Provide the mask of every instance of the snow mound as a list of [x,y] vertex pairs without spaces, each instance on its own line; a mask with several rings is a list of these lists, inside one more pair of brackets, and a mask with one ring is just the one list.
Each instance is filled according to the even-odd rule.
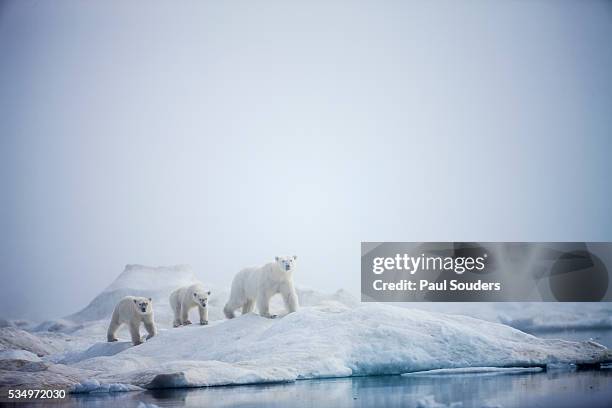
[[83,322],[102,319],[110,317],[115,306],[122,298],[129,295],[151,297],[154,303],[154,308],[157,314],[158,308],[162,313],[169,310],[168,299],[171,292],[178,287],[194,283],[198,281],[190,267],[186,265],[180,265],[168,267],[149,267],[141,265],[127,265],[124,270],[113,283],[97,296],[82,310],[65,318],[74,322]]
[[358,299],[357,299],[345,290],[341,289],[332,294],[323,293],[314,289],[303,287],[297,287],[296,289],[299,301],[301,306],[319,306],[322,304],[339,304],[349,307],[357,307],[360,303]]
[[0,360],[19,360],[31,362],[38,362],[42,361],[39,356],[35,354],[25,350],[2,350],[0,353]]
[[7,371],[38,371],[45,370],[47,366],[36,354],[23,350],[2,350],[0,353],[0,370]]
[[293,381],[299,379],[408,373],[427,370],[472,367],[542,367],[554,363],[595,364],[610,360],[609,350],[597,344],[541,339],[507,326],[466,317],[446,315],[377,304],[368,304],[356,308],[330,312],[324,308],[308,307],[279,319],[266,319],[253,313],[209,326],[195,326],[166,330],[142,345],[130,348],[111,356],[100,356],[82,360],[74,365],[78,368],[97,371],[96,379],[104,383],[124,383],[146,388],[192,387]]
[[90,371],[84,370],[60,364],[47,365],[41,362],[31,362],[23,366],[6,367],[0,370],[0,389],[5,388],[36,388],[63,389],[68,389],[72,386],[91,377],[93,373]]
[[17,319],[0,319],[0,328],[9,327],[14,327],[26,330],[28,330],[33,327],[33,323],[27,320]]
[[108,292],[119,289],[132,288],[137,288],[144,291],[158,291],[165,287],[171,287],[187,285],[197,280],[190,266],[186,265],[179,265],[167,267],[152,267],[135,264],[126,265],[124,270],[104,292]]
[[79,324],[69,320],[63,319],[56,319],[42,322],[34,328],[34,331],[42,331],[64,333],[71,333],[84,327],[83,324]]
[[40,356],[46,355],[60,351],[56,344],[52,341],[46,338],[43,338],[14,327],[5,327],[0,329],[0,350],[12,349],[17,350],[25,350]]
[[131,342],[112,342],[110,343],[97,343],[83,351],[70,353],[66,353],[59,361],[59,363],[66,364],[72,364],[95,357],[110,356],[117,354],[133,346]]

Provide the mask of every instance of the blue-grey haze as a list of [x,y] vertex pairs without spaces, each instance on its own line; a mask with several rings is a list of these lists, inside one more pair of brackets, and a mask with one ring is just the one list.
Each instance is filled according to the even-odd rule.
[[157,265],[189,263],[203,280],[226,286],[240,267],[264,262],[279,254],[299,254],[298,285],[333,290],[342,287],[359,293],[361,241],[571,241],[612,240],[612,3],[607,1],[222,1],[21,1],[0,2],[0,316],[40,319],[65,315],[82,307],[130,263]]

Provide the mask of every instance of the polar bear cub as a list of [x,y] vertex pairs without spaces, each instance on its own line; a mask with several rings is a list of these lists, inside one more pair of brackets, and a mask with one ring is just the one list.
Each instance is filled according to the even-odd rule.
[[192,285],[179,288],[172,292],[170,296],[170,304],[174,313],[174,321],[173,326],[176,327],[183,325],[189,325],[191,322],[188,317],[189,311],[194,307],[198,307],[200,318],[200,325],[208,325],[208,311],[207,304],[211,291],[204,288],[202,284],[197,283]]
[[107,338],[109,342],[117,341],[116,332],[122,324],[128,324],[133,345],[138,345],[142,343],[140,335],[140,324],[143,323],[148,334],[146,338],[147,340],[155,336],[157,332],[154,320],[152,302],[151,298],[130,296],[126,296],[115,306],[107,334]]
[[230,297],[224,308],[224,314],[229,319],[233,318],[235,310],[242,307],[242,315],[252,311],[256,302],[260,315],[271,318],[276,317],[269,314],[269,303],[271,296],[281,292],[286,308],[289,313],[295,312],[298,308],[298,299],[293,282],[293,273],[296,267],[296,256],[276,256],[275,261],[260,267],[247,268],[240,271],[234,278],[232,283]]

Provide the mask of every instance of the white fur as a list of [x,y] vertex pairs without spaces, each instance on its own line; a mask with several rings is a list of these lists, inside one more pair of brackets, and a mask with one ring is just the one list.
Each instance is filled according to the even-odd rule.
[[176,327],[183,325],[188,325],[192,323],[188,318],[189,311],[194,307],[198,307],[200,318],[200,325],[208,325],[208,311],[207,304],[209,296],[211,292],[205,289],[201,284],[197,283],[192,285],[179,288],[172,292],[170,296],[170,304],[174,313],[174,321],[173,326]]
[[128,324],[133,345],[138,345],[142,343],[140,335],[140,324],[143,323],[148,334],[146,338],[147,340],[155,336],[157,332],[154,321],[152,302],[150,298],[142,297],[126,296],[117,304],[113,312],[107,334],[107,338],[109,342],[117,341],[116,332],[122,324]]
[[267,317],[274,317],[269,312],[269,302],[271,297],[279,292],[282,296],[288,313],[294,312],[299,308],[297,295],[293,283],[293,272],[296,266],[296,256],[289,257],[276,257],[276,261],[267,264],[261,267],[246,268],[239,272],[233,279],[230,297],[224,308],[224,313],[228,319],[234,318],[234,311],[242,306],[242,314],[248,313],[252,311],[256,302],[260,315]]

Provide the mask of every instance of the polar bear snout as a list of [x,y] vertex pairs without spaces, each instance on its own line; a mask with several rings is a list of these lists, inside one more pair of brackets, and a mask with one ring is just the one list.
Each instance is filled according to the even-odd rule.
[[276,262],[279,266],[282,271],[288,272],[294,270],[295,268],[297,256],[278,256],[274,258]]
[[149,298],[148,302],[147,300],[140,301],[136,299],[134,299],[134,303],[136,306],[138,312],[142,314],[148,314],[150,311],[151,300]]
[[205,308],[207,306],[208,296],[209,296],[211,292],[209,291],[202,294],[199,292],[195,292],[193,293],[194,301],[200,306]]

